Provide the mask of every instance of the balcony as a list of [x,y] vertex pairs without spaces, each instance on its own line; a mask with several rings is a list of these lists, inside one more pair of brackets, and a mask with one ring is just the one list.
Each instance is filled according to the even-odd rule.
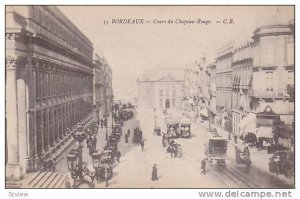
[[277,91],[273,90],[274,91],[258,90],[251,89],[248,91],[248,95],[251,97],[262,98],[275,98],[279,99],[284,98],[288,98],[290,97],[286,90]]

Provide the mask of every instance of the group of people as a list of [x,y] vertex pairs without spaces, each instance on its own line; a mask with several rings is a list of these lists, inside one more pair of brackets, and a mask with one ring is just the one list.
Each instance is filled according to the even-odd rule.
[[107,127],[107,121],[108,123],[107,117],[102,118],[100,120],[100,124],[101,128],[106,127]]
[[125,143],[128,143],[128,139],[130,136],[130,129],[128,129],[127,133],[125,135]]
[[181,158],[182,156],[182,152],[181,145],[177,143],[172,139],[171,139],[168,137],[163,133],[162,138],[162,142],[163,148],[166,148],[167,152],[170,153],[172,159],[173,157],[176,158]]
[[93,133],[90,129],[91,128],[87,128],[87,136],[86,143],[87,147],[89,150],[89,155],[92,155],[95,150],[96,152],[97,138],[96,134],[98,134],[94,131]]

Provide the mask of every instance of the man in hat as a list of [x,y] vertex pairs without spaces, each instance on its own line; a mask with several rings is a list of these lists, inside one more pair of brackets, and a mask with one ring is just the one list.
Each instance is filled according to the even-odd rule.
[[201,162],[201,170],[202,168],[201,174],[205,174],[204,175],[206,174],[206,169],[205,171],[206,167],[206,160],[204,157],[203,160]]
[[104,176],[106,184],[106,188],[107,187],[109,186],[108,179],[109,181],[108,177],[109,178],[108,174],[109,176],[108,172],[108,168],[105,168],[104,172]]
[[144,140],[141,140],[141,146],[143,152],[144,149]]
[[119,163],[121,155],[120,151],[118,149],[116,155],[117,159],[118,163]]

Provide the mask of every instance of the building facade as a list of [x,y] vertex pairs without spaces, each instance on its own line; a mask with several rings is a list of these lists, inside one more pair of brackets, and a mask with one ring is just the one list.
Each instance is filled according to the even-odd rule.
[[213,122],[211,123],[216,124],[215,120],[216,112],[216,64],[215,62],[211,62],[206,68],[206,72],[207,76],[206,83],[208,87],[208,98],[208,116],[210,121],[208,122]]
[[159,70],[145,71],[141,77],[137,81],[138,93],[137,102],[137,106],[143,108],[147,108],[159,110],[163,110],[167,109],[174,110],[180,110],[182,105],[183,96],[184,84],[183,70],[167,69],[161,69]]
[[[221,48],[218,52],[216,61],[206,67],[206,71],[208,80],[202,80],[201,84],[208,84],[210,99],[210,117],[212,122],[228,131],[230,135],[239,137],[243,139],[248,135],[254,136],[260,146],[263,140],[279,146],[293,150],[294,144],[294,67],[294,21],[288,23],[274,24],[262,26],[256,29],[253,34],[252,40],[242,45],[236,47],[231,43]],[[215,103],[213,103],[214,97],[214,87],[214,83],[216,88],[215,95]]]
[[93,97],[94,115],[94,119],[99,125],[99,121],[101,117],[105,114],[105,97],[106,93],[105,84],[106,86],[105,77],[105,62],[104,58],[100,57],[97,53],[94,53],[94,67],[93,72],[94,76],[93,81]]
[[[253,46],[254,50],[253,63],[253,80],[252,87],[249,91],[249,95],[251,98],[250,106],[251,112],[255,114],[254,120],[244,119],[249,124],[254,123],[256,137],[269,138],[273,139],[275,143],[291,149],[293,148],[294,136],[294,72],[295,68],[294,61],[294,23],[292,20],[290,23],[282,24],[275,24],[259,27],[254,32],[253,39],[254,41]],[[267,134],[264,132],[270,132]]]
[[105,115],[109,114],[112,111],[113,103],[114,94],[113,96],[112,78],[112,70],[108,63],[107,64],[107,60],[104,59],[103,72],[104,70],[104,80],[105,84],[104,86],[105,92],[104,96],[105,106]]
[[25,172],[35,171],[39,169],[41,160],[55,155],[67,143],[77,123],[85,121],[92,117],[93,107],[93,47],[91,41],[74,26],[55,6],[6,6],[6,55],[5,59],[6,69],[6,171],[6,179],[19,180]]
[[216,61],[216,123],[224,128],[230,132],[232,131],[231,124],[232,115],[231,117],[232,103],[232,71],[233,47],[233,43],[230,42],[230,43],[226,45],[219,49],[217,54]]
[[245,44],[240,46],[234,50],[232,66],[233,70],[232,96],[232,131],[233,135],[239,135],[241,129],[239,129],[241,120],[250,112],[252,107],[250,105],[251,99],[249,95],[249,91],[252,87],[253,73],[253,58],[254,48],[252,42],[248,42]]

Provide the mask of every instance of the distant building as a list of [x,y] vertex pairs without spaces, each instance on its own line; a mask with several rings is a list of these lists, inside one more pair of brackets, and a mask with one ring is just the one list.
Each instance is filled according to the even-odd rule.
[[110,76],[111,75],[106,73],[109,72],[107,73],[111,72],[105,68],[108,67],[108,66],[105,59],[97,54],[98,53],[94,53],[94,67],[93,72],[94,76],[93,81],[93,96],[94,116],[94,120],[97,121],[105,115],[106,111],[106,104],[112,102],[106,102],[107,95],[106,90],[111,88],[110,87],[110,83],[111,79],[105,80],[107,79],[105,78]]
[[175,69],[161,69],[159,70],[155,70],[145,71],[142,76],[137,79],[138,95],[137,100],[137,106],[143,108],[148,108],[160,110],[169,109],[174,109],[180,110],[182,104],[184,84],[184,75],[183,70]]

